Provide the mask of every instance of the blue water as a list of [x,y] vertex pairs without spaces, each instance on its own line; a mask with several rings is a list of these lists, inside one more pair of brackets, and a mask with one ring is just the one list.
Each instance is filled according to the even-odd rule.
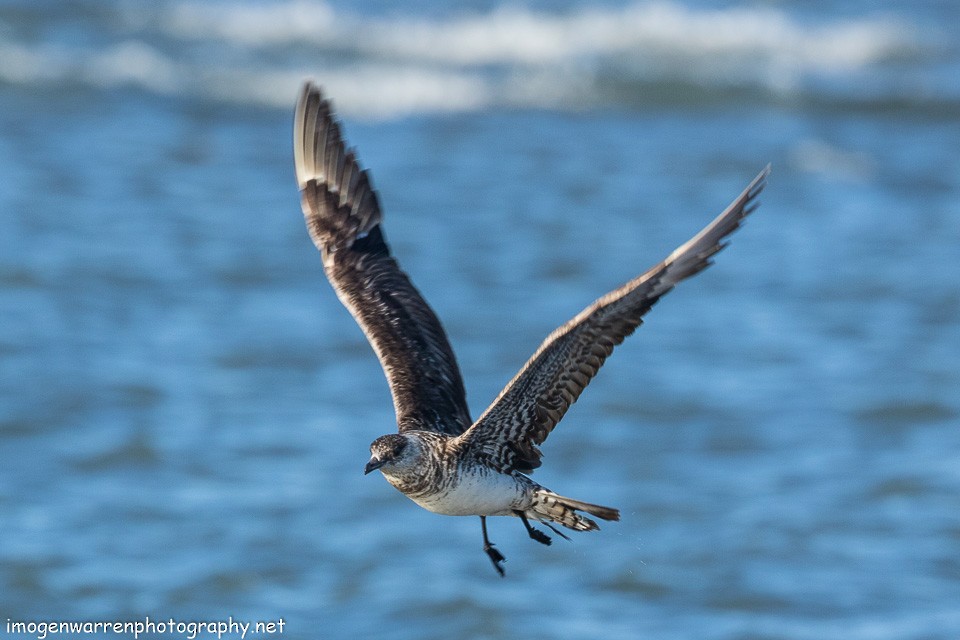
[[[279,619],[290,638],[626,638],[949,639],[960,637],[960,12],[954,2],[527,2],[345,2],[207,3],[189,0],[38,3],[16,0],[0,4],[0,638],[7,620]],[[326,282],[299,213],[290,142],[293,101],[306,75],[326,85],[381,195],[393,251],[444,321],[464,372],[473,415],[478,415],[548,333],[600,295],[661,259],[719,212],[768,161],[774,167],[762,206],[708,271],[670,294],[617,352],[548,441],[537,480],[561,493],[622,508],[623,520],[547,548],[529,541],[517,520],[492,520],[491,537],[508,558],[506,579],[497,578],[482,551],[478,521],[427,514],[363,468],[370,440],[394,428],[389,394],[376,358]]]

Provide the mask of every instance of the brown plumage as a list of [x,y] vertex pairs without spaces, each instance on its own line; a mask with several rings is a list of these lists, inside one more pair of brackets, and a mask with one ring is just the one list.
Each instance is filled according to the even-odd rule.
[[617,289],[601,297],[568,322],[551,333],[524,366],[464,436],[470,450],[487,458],[490,464],[504,472],[512,470],[530,472],[541,465],[541,453],[537,445],[543,443],[616,347],[641,324],[643,317],[657,301],[680,281],[697,273],[711,264],[711,258],[726,245],[720,240],[739,227],[740,222],[759,205],[755,199],[764,186],[769,167],[756,177],[734,202],[709,225],[659,264]]
[[529,524],[532,518],[563,536],[550,522],[578,531],[597,530],[597,523],[581,513],[608,520],[619,520],[619,511],[555,494],[525,475],[541,465],[541,445],[616,347],[641,324],[645,313],[676,284],[706,268],[725,245],[724,240],[758,204],[756,198],[764,186],[770,167],[765,168],[719,217],[654,268],[600,298],[551,334],[476,422],[471,424],[462,379],[452,350],[439,320],[391,255],[383,233],[381,208],[368,173],[360,168],[355,152],[346,148],[329,103],[313,83],[305,83],[297,105],[294,127],[295,168],[309,234],[321,253],[326,274],[340,298],[362,328],[380,360],[391,388],[399,433],[382,436],[373,442],[366,472],[379,469],[388,481],[420,505],[439,514],[480,516],[486,553],[501,576],[503,557],[487,539],[486,515],[519,516],[531,538],[548,545],[550,538]]
[[296,174],[307,226],[314,243],[321,252],[326,273],[339,298],[355,317],[379,357],[389,382],[400,431],[424,428],[458,436],[471,424],[464,387],[455,356],[437,317],[390,254],[380,224],[382,218],[379,203],[368,173],[360,169],[354,151],[346,150],[329,103],[313,85],[307,84],[301,94],[295,116],[296,126],[294,144]]

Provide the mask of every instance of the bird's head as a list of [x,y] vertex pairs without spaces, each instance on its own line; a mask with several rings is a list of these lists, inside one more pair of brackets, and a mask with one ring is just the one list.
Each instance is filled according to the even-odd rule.
[[379,468],[385,473],[402,473],[406,468],[416,466],[419,455],[419,447],[414,438],[401,434],[388,434],[378,438],[370,444],[371,457],[365,468],[365,475]]

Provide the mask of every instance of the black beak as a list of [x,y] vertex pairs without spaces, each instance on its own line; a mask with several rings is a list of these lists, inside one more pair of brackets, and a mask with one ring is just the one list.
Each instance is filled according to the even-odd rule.
[[368,462],[365,467],[364,473],[365,475],[381,467],[385,464],[385,461],[379,459],[373,456]]

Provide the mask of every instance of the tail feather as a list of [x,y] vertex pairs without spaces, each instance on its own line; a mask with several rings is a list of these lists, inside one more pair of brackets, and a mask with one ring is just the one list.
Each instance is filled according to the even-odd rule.
[[579,531],[599,530],[599,525],[592,519],[580,515],[577,511],[582,511],[601,519],[611,521],[618,521],[621,517],[618,509],[602,506],[573,499],[562,496],[545,489],[540,489],[535,492],[533,504],[526,514],[540,521],[551,521],[571,529]]

